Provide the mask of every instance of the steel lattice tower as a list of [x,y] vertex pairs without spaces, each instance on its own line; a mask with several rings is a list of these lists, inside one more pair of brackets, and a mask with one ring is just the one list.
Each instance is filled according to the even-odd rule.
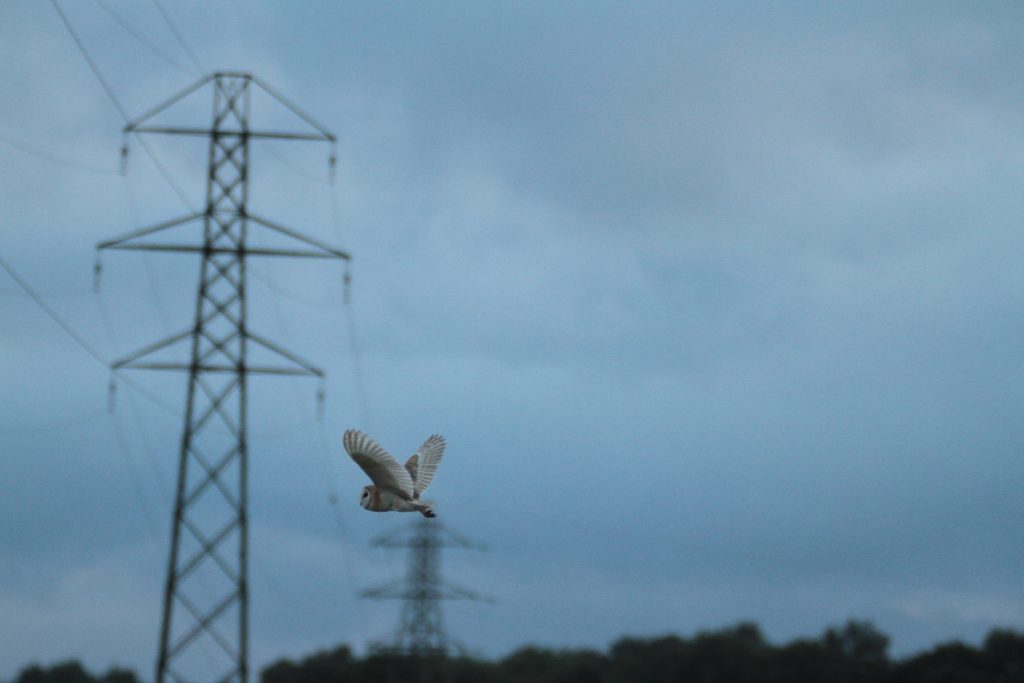
[[379,536],[372,541],[373,545],[390,548],[405,547],[410,549],[405,580],[361,592],[361,597],[377,599],[402,599],[400,624],[392,646],[397,652],[418,657],[437,657],[446,655],[450,648],[442,613],[441,601],[453,599],[484,600],[488,599],[473,591],[449,584],[442,579],[440,550],[445,547],[484,549],[480,545],[474,543],[445,527],[437,521],[424,518],[405,528]]
[[[124,133],[158,133],[209,138],[205,209],[98,244],[98,249],[127,249],[201,254],[194,323],[187,329],[148,346],[112,364],[114,369],[137,368],[188,372],[188,382],[156,672],[156,683],[208,680],[226,683],[248,683],[248,448],[247,425],[248,375],[257,374],[324,376],[321,370],[247,328],[247,258],[251,256],[290,256],[349,260],[348,254],[249,212],[250,141],[258,138],[335,141],[335,137],[253,75],[235,72],[219,72],[204,78],[127,125]],[[311,125],[313,133],[250,130],[251,91],[257,86]],[[213,120],[210,129],[153,125],[150,120],[206,85],[213,89]],[[155,235],[167,236],[170,229],[202,221],[202,243],[153,242]],[[257,229],[300,243],[298,248],[253,248],[248,237]],[[184,344],[190,345],[190,361],[183,362],[162,358]],[[250,349],[275,360],[250,363]]]

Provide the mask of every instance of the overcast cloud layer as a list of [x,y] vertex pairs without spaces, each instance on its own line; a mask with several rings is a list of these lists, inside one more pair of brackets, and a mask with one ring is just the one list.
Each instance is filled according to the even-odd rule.
[[[892,636],[896,655],[955,638],[976,640],[994,626],[1024,628],[1021,377],[1024,142],[1024,9],[1016,3],[785,4],[575,3],[166,3],[204,70],[252,70],[339,135],[337,183],[326,185],[328,148],[305,142],[253,146],[252,208],[353,252],[352,337],[337,264],[253,263],[252,326],[328,370],[323,421],[316,421],[315,384],[299,379],[257,379],[253,385],[251,504],[253,665],[347,641],[359,648],[392,635],[399,605],[358,601],[356,591],[402,575],[405,557],[367,544],[405,519],[365,513],[355,503],[364,478],[340,448],[344,428],[364,427],[395,453],[411,452],[430,432],[444,433],[450,446],[433,488],[446,524],[491,546],[489,553],[448,552],[447,578],[497,598],[496,604],[446,604],[450,632],[476,652],[497,657],[525,643],[603,647],[623,634],[685,633],[756,619],[773,641],[813,634],[851,617],[869,619]],[[94,669],[120,663],[152,675],[185,383],[175,377],[132,376],[146,394],[120,381],[112,415],[107,412],[109,375],[1,271],[0,423],[0,679],[28,663],[78,657]],[[111,360],[189,324],[197,274],[192,257],[107,253],[99,295],[91,287],[96,242],[188,211],[134,140],[125,178],[117,174],[122,121],[49,3],[16,0],[0,6],[0,253],[90,345]],[[67,0],[62,5],[130,117],[198,79],[198,72],[149,3]],[[203,203],[204,143],[148,139],[192,206]],[[266,100],[254,100],[257,123],[289,128],[300,123]],[[201,126],[210,114],[205,92],[177,115]],[[104,5],[137,30],[148,46],[124,30]]]

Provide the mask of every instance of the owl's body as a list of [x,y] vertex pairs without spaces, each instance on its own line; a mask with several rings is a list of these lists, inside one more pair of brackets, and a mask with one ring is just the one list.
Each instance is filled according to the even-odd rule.
[[425,501],[408,500],[397,494],[386,489],[379,489],[372,484],[364,487],[360,503],[365,509],[376,512],[396,511],[401,512],[414,512],[418,511],[429,517],[436,516],[431,509],[432,504]]
[[374,483],[363,488],[359,505],[368,510],[378,512],[394,511],[401,512],[419,512],[427,517],[435,517],[433,503],[421,500],[420,495],[429,485],[443,455],[445,444],[443,437],[437,435],[431,436],[403,466],[366,434],[355,430],[347,430],[344,435],[343,441],[346,450],[355,462],[364,470]]

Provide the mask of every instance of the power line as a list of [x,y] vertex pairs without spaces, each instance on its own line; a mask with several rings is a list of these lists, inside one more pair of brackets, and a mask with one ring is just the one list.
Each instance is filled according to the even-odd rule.
[[[149,254],[143,254],[143,264],[149,285],[159,316],[163,332],[168,335],[171,330],[164,302]],[[142,224],[139,219],[138,202],[129,176],[126,172],[122,177],[122,185],[125,195],[132,226],[136,229],[142,228]]]
[[[373,425],[365,375],[365,366],[354,311],[350,300],[349,291],[351,284],[351,276],[346,272],[340,303],[344,309],[344,316],[347,329],[349,355],[352,368],[356,401],[362,423],[367,430],[373,431]],[[269,277],[260,273],[254,268],[249,270],[249,275],[258,280],[271,291],[294,301],[308,305],[334,308],[340,302],[324,299],[315,299],[297,294],[278,285]]]
[[[349,263],[347,261],[343,278],[342,302],[344,309],[349,341],[349,350],[352,366],[357,400],[364,424],[369,431],[373,429],[370,403],[367,388],[365,366],[354,310],[351,299],[352,277]],[[334,183],[334,171],[336,164],[336,156],[332,151],[330,183],[326,187],[329,194],[332,224],[337,241],[342,244],[343,233],[340,208]]]
[[[129,478],[145,518],[148,527],[155,540],[158,536],[154,515],[147,501],[146,493],[130,456],[130,452],[124,434],[113,413],[106,411],[110,415],[116,439],[128,470]],[[94,422],[105,411],[93,411],[61,422],[44,425],[39,424],[14,429],[6,428],[0,430],[0,437],[21,436],[44,433],[71,428],[82,424]],[[6,263],[0,263],[3,267],[51,316],[66,331],[81,343],[81,341],[71,328],[54,316],[53,312],[42,301],[10,268]]]
[[[165,482],[157,466],[158,460],[147,436],[146,427],[147,422],[143,420],[138,408],[138,402],[133,394],[128,393],[128,407],[135,422],[144,451],[150,459],[154,474],[159,484],[160,493],[168,500],[170,487]],[[116,351],[118,347],[117,338],[111,316],[110,306],[106,305],[106,297],[98,292],[96,298],[99,303],[99,315],[112,349]],[[110,398],[110,408],[108,412],[113,416],[117,414],[113,392]],[[176,417],[180,417],[177,410],[171,409],[168,404],[167,410]]]
[[[16,283],[47,315],[56,324],[69,336],[87,353],[106,368],[110,369],[110,363],[101,353],[69,324],[60,317],[52,307],[47,304],[44,298],[29,285],[27,281],[18,274],[9,263],[0,256],[0,265]],[[133,381],[115,371],[114,375],[143,395],[156,405],[176,416],[180,416],[180,413]]]
[[149,143],[139,135],[138,141],[142,146],[151,160],[165,180],[182,202],[191,212],[195,212],[196,208],[178,184],[174,180],[166,166],[159,160]]
[[265,142],[259,146],[269,154],[283,166],[296,175],[312,182],[321,184],[330,185],[330,177],[319,177],[301,168],[287,158],[277,150],[276,150],[272,144]]
[[332,308],[341,305],[343,298],[343,293],[336,296],[320,298],[315,298],[310,296],[306,296],[287,289],[277,284],[268,276],[253,268],[248,274],[260,282],[270,290],[282,296],[295,302],[311,306],[315,306],[328,308]]
[[59,4],[58,0],[50,0],[56,10],[66,28],[79,49],[82,55],[112,102],[126,123],[129,119],[126,111],[119,101],[111,87],[100,71],[97,65],[90,56],[83,43]]
[[[7,273],[37,305],[81,347],[91,356],[105,366],[109,366],[107,362],[99,352],[58,315],[45,301],[1,256],[0,265]],[[129,470],[129,474],[132,484],[151,530],[155,536],[156,531],[152,513],[147,504],[141,483],[128,455],[128,450],[123,434],[115,420],[114,425],[114,431]],[[84,420],[90,420],[95,416],[91,414],[85,417],[75,420],[69,424],[76,424]],[[52,425],[47,429],[53,429]],[[17,430],[23,432],[28,430]]]
[[143,513],[148,528],[154,540],[159,540],[160,534],[156,520],[156,516],[148,502],[148,497],[139,474],[131,457],[131,450],[121,426],[113,412],[109,413],[115,439],[118,443],[119,449],[129,474],[129,478]]
[[[314,448],[309,450],[317,451],[326,473],[325,481],[328,485],[328,501],[336,497],[336,489],[329,469],[329,452],[326,439],[321,439],[317,444],[318,448]],[[268,279],[267,283],[272,291],[271,302],[285,344],[291,346],[292,342],[290,332],[279,299],[274,293],[275,289]],[[300,393],[297,385],[293,383],[292,388],[295,395],[295,405],[299,407],[301,418],[306,428],[305,433],[310,434],[307,420],[309,416],[306,403]],[[317,398],[319,405],[318,410],[322,410],[322,406],[325,399],[322,383]],[[253,274],[255,269],[250,268],[248,273]],[[318,421],[322,424],[322,420],[318,416]]]
[[104,0],[95,0],[96,3],[104,10],[128,33],[152,53],[176,69],[185,73],[190,73],[188,69],[180,64],[175,60],[164,53],[147,39],[127,21],[105,3]]
[[161,15],[182,48],[194,65],[200,76],[205,75],[205,71],[196,57],[171,19],[168,13],[159,0],[153,0]]
[[[7,262],[0,258],[0,264],[23,290],[37,303],[44,312],[91,356],[109,369],[110,364],[100,353],[59,316],[12,268]],[[127,113],[108,82],[90,55],[83,42],[57,0],[50,0],[62,22],[98,81],[123,119],[127,124],[128,120]],[[182,201],[191,209],[193,208],[187,197],[174,181],[167,170],[144,139],[139,140],[154,164]],[[174,415],[178,415],[177,411],[133,381],[124,376],[119,378],[155,404]]]
[[112,169],[103,168],[66,160],[33,145],[16,140],[5,134],[0,133],[0,141],[25,153],[38,157],[55,164],[78,170],[101,174],[107,174],[112,175],[118,172]]
[[0,256],[0,265],[25,293],[33,299],[37,305],[87,353],[106,367],[109,367],[107,361],[99,351],[61,318],[29,284]]
[[7,427],[0,428],[0,437],[15,437],[40,434],[70,429],[80,425],[92,422],[103,414],[103,410],[95,410],[73,417],[66,417],[61,421],[46,423],[38,423],[30,425],[23,425],[15,428]]
[[[323,471],[323,481],[327,491],[327,500],[340,538],[345,542],[351,538],[341,509],[338,503],[337,473],[332,463],[330,444],[322,415],[315,418],[318,439],[310,450]],[[302,418],[303,433],[313,439],[309,423],[310,418],[307,401],[299,394],[297,386],[292,384],[295,394],[295,405],[299,407]],[[272,295],[273,308],[285,343],[291,345],[291,337],[281,305],[277,297]],[[354,587],[356,583],[352,562],[348,553],[344,553],[342,560],[350,584]],[[274,285],[270,278],[258,277],[271,291],[280,293],[280,289]],[[321,388],[317,398],[319,403],[318,410],[323,410],[325,398]],[[250,269],[249,274],[256,276],[255,269]],[[355,610],[360,611],[360,605],[356,601]]]
[[[287,350],[253,332],[247,324],[247,259],[255,255],[349,259],[349,255],[293,230],[249,213],[249,142],[263,133],[250,131],[250,87],[253,82],[266,91],[266,85],[248,73],[218,71],[126,126],[127,131],[207,135],[209,139],[206,211],[139,230],[99,244],[97,249],[160,250],[184,253],[202,252],[194,325],[115,362],[114,368],[188,371],[189,377],[179,462],[171,542],[156,677],[157,682],[207,676],[194,647],[210,647],[221,667],[230,667],[222,679],[247,683],[249,668],[248,644],[249,564],[248,521],[248,376],[259,374],[323,376],[323,372]],[[213,122],[209,130],[145,128],[144,122],[207,83],[212,85],[214,105]],[[204,222],[203,246],[152,242],[152,235],[199,218]],[[246,245],[254,225],[298,241],[303,249],[250,248]],[[190,362],[167,362],[155,355],[188,340],[191,344]],[[210,578],[214,591],[198,592],[189,577],[195,574]],[[281,361],[248,363],[250,346]],[[332,134],[321,130],[316,136],[304,135],[305,139],[333,140]]]
[[353,311],[351,304],[346,301],[345,310],[345,315],[348,328],[351,355],[357,398],[364,423],[368,429],[372,431],[371,414],[364,373],[364,364]]
[[[58,0],[50,0],[85,60],[126,124],[130,122],[129,118],[125,109],[121,104],[110,85],[87,50],[84,44],[59,4]],[[139,141],[145,151],[166,181],[186,206],[191,210],[195,210],[185,194],[173,179],[167,169],[158,159],[155,153],[146,141],[140,137]],[[127,155],[127,145],[122,153]]]

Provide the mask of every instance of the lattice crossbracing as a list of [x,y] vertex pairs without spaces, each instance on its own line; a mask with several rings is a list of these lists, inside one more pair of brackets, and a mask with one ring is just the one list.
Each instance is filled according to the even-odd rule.
[[403,581],[364,591],[362,597],[377,599],[402,599],[400,624],[391,647],[399,653],[420,657],[439,657],[449,653],[450,642],[445,628],[441,604],[443,600],[461,599],[472,600],[486,599],[473,591],[445,582],[441,573],[441,549],[447,547],[481,549],[481,547],[446,528],[436,519],[420,519],[408,528],[384,535],[373,540],[374,545],[392,548],[402,547],[409,548],[409,558],[405,577]]
[[[248,493],[247,376],[255,373],[323,376],[319,369],[247,328],[246,259],[250,256],[292,256],[349,260],[349,255],[295,231],[249,213],[249,142],[254,138],[325,140],[333,143],[335,137],[249,73],[221,72],[208,76],[126,126],[125,132],[206,136],[209,142],[205,210],[103,242],[97,248],[198,253],[202,256],[193,327],[162,340],[114,363],[114,369],[128,368],[184,371],[189,373],[186,409],[179,454],[179,465],[156,675],[156,683],[208,681],[248,683]],[[315,134],[250,130],[250,92],[254,85],[263,89],[314,127]],[[148,125],[151,119],[207,84],[213,88],[214,102],[213,124],[207,129]],[[248,248],[249,231],[254,226],[301,242],[299,249]],[[165,230],[202,219],[202,241],[200,245],[154,241]],[[280,365],[248,363],[250,341],[285,362]],[[159,359],[155,356],[190,342],[189,362]]]

